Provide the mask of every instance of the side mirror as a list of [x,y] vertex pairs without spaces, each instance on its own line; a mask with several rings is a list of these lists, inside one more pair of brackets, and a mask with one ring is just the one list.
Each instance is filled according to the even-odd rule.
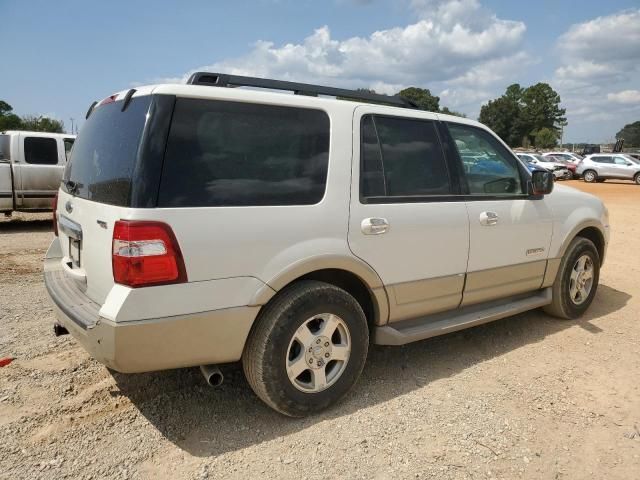
[[547,171],[539,171],[537,170],[532,172],[531,185],[531,195],[544,195],[549,194],[552,192],[554,184],[554,173]]

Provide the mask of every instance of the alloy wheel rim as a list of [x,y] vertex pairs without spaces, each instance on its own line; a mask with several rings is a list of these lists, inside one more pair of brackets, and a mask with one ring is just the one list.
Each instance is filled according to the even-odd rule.
[[588,172],[586,175],[586,177],[587,181],[591,182],[592,181],[595,179],[595,175],[591,172]]
[[569,290],[569,294],[572,302],[576,305],[580,305],[586,301],[593,287],[594,275],[594,267],[592,258],[588,255],[584,254],[577,259],[571,271]]
[[348,328],[344,320],[335,314],[323,313],[312,317],[304,321],[300,327],[295,331],[287,349],[286,358],[286,369],[289,380],[296,389],[306,393],[318,393],[330,387],[338,380],[345,370],[348,363],[351,351],[351,341]]

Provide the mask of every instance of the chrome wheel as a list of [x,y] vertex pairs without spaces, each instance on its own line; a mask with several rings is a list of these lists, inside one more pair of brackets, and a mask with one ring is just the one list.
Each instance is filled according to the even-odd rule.
[[587,182],[594,182],[596,179],[596,175],[593,171],[589,171],[584,174],[584,180]]
[[295,388],[306,393],[316,393],[326,389],[335,383],[345,370],[351,351],[351,341],[347,324],[338,316],[327,312],[307,319],[295,332],[287,350],[286,367],[288,377]]
[[594,268],[593,261],[590,256],[585,254],[579,257],[572,269],[570,277],[569,293],[571,300],[575,305],[579,305],[586,301],[590,293],[593,286],[593,280]]

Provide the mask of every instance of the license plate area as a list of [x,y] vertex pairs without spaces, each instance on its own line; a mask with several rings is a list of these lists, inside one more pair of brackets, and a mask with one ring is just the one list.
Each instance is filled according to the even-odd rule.
[[71,262],[73,268],[80,268],[81,262],[81,241],[73,238],[69,238],[69,255]]

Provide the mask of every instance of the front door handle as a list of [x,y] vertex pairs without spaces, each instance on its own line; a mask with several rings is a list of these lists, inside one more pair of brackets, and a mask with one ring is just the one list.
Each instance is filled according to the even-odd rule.
[[487,211],[486,212],[482,212],[479,217],[480,224],[484,226],[492,226],[497,224],[499,218],[497,212]]
[[364,219],[361,223],[361,228],[362,232],[366,235],[378,235],[383,234],[387,232],[390,226],[388,222],[385,218],[380,218],[375,217]]

